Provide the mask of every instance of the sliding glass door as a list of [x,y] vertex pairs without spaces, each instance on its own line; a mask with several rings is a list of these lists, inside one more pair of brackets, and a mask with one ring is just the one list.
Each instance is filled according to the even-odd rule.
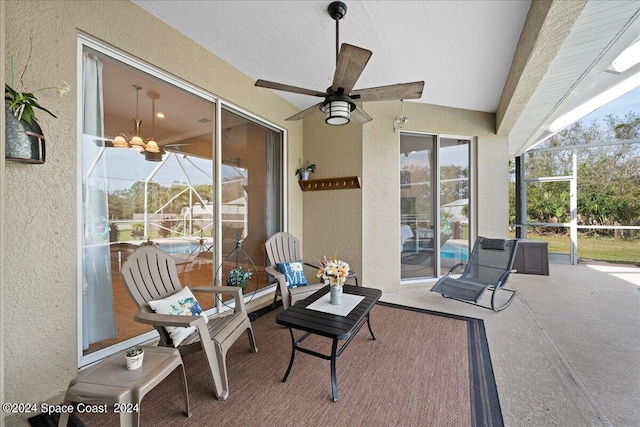
[[467,138],[456,138],[441,136],[439,147],[439,165],[440,177],[439,181],[440,193],[439,201],[440,229],[439,251],[440,255],[440,275],[446,275],[452,266],[458,263],[465,263],[468,258],[470,242],[470,182],[469,178],[471,141]]
[[[266,262],[262,247],[267,237],[282,229],[282,169],[283,143],[281,131],[227,105],[219,106],[212,96],[128,58],[105,53],[91,41],[82,50],[82,138],[81,145],[82,181],[81,208],[82,216],[80,304],[82,337],[79,341],[81,365],[93,362],[117,350],[152,337],[152,328],[132,319],[137,309],[121,281],[119,270],[130,254],[142,245],[154,245],[174,257],[182,286],[227,285],[230,271],[239,268],[253,273],[243,288],[247,304],[267,283],[264,269]],[[214,297],[198,296],[199,303],[207,310],[225,309],[226,301],[216,301]]]
[[435,186],[436,136],[423,134],[408,134],[403,133],[400,137],[400,195],[401,204],[400,208],[401,264],[401,279],[408,279],[433,277],[435,269],[434,232],[437,228],[437,216],[435,211],[434,190]]
[[419,279],[434,278],[445,274],[454,263],[466,261],[469,251],[470,186],[469,175],[471,139],[404,132],[400,136],[400,242],[401,280],[407,281]]

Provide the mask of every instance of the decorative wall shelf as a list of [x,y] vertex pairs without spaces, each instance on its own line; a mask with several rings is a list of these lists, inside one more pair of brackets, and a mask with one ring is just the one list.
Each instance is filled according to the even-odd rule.
[[361,188],[361,178],[357,176],[351,176],[349,177],[328,178],[320,179],[315,179],[302,181],[298,181],[303,192],[304,191],[332,190],[341,189]]

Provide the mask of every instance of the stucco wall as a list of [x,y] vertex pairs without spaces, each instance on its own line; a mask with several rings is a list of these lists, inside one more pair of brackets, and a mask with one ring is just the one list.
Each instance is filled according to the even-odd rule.
[[[344,248],[353,259],[361,258],[360,277],[362,284],[379,288],[385,291],[397,291],[400,286],[399,227],[400,207],[399,160],[399,134],[393,131],[393,121],[400,113],[399,101],[366,103],[362,107],[374,120],[360,127],[332,127],[325,125],[319,113],[305,119],[305,155],[320,166],[317,177],[354,174],[362,174],[362,189],[305,193],[304,241],[305,253],[322,253],[319,249],[327,250]],[[508,175],[507,138],[495,136],[495,114],[405,102],[405,113],[410,119],[404,129],[425,132],[469,136],[477,139],[477,174],[471,180],[477,185],[478,215],[477,229],[479,234],[497,237],[506,237],[508,225]],[[355,155],[361,149],[361,162]],[[335,158],[348,159],[340,164]],[[351,250],[362,251],[359,256]]]
[[[16,77],[21,73],[29,53],[29,40],[33,40],[33,52],[23,80],[27,89],[58,85],[63,79],[73,87],[72,95],[59,99],[52,93],[43,93],[38,99],[59,117],[54,119],[42,114],[40,116],[47,143],[47,163],[42,165],[5,164],[3,201],[5,208],[3,219],[4,269],[2,306],[5,338],[4,347],[4,402],[31,402],[46,399],[65,389],[69,381],[77,374],[77,212],[78,200],[77,173],[77,97],[79,93],[77,69],[78,57],[77,30],[88,34],[284,127],[283,119],[299,111],[269,91],[253,87],[254,81],[132,3],[125,1],[6,1],[5,37],[7,61],[2,66],[8,74],[10,57],[14,57]],[[302,235],[302,195],[292,178],[289,182],[288,229],[295,234]],[[302,158],[302,123],[288,123],[288,165],[294,173],[298,158]]]
[[[304,225],[303,248],[305,260],[321,259],[325,256],[329,257],[337,251],[339,258],[349,263],[352,270],[362,272],[361,248],[362,238],[362,189],[341,189],[337,190],[307,191],[303,193],[304,214]],[[362,175],[362,126],[354,124],[336,127],[327,125],[324,121],[324,114],[317,112],[304,120],[304,159],[299,159],[303,162],[309,161],[317,165],[316,171],[310,178],[326,178]],[[294,192],[302,193],[298,187]]]

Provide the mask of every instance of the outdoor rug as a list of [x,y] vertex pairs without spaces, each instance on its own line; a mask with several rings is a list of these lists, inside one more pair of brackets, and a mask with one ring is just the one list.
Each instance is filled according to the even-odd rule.
[[[367,327],[363,327],[339,358],[336,365],[339,400],[332,402],[329,361],[298,352],[290,375],[286,383],[281,382],[291,355],[291,341],[288,328],[275,324],[275,316],[282,308],[263,313],[252,323],[259,351],[255,354],[250,352],[247,338],[241,337],[228,352],[227,361],[230,395],[226,401],[217,401],[208,369],[201,352],[184,357],[190,398],[192,417],[186,418],[177,372],[173,373],[146,396],[141,404],[141,425],[146,426],[454,426],[503,426],[503,421],[482,320],[411,308],[387,303],[379,303],[371,310],[371,324],[377,340],[372,340]],[[88,426],[119,426],[117,414],[79,414],[79,419]],[[305,346],[330,354],[331,340],[313,336],[305,341]]]

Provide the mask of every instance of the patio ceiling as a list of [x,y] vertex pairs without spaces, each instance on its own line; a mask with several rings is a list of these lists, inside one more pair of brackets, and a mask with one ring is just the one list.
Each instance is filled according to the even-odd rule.
[[[514,157],[549,135],[548,127],[556,119],[586,99],[590,99],[626,75],[608,73],[606,84],[597,83],[614,58],[640,35],[640,8],[637,2],[624,0],[609,2],[594,0],[567,2],[538,3],[533,14],[529,13],[530,0],[505,1],[346,1],[349,10],[340,24],[340,41],[371,49],[374,53],[355,89],[420,80],[426,81],[423,96],[416,102],[497,113],[496,133],[509,136],[509,154]],[[132,0],[138,5],[192,39],[252,78],[269,80],[322,91],[330,86],[335,66],[335,24],[326,11],[329,1],[174,1]],[[317,98],[281,92],[276,93],[302,110],[316,104]],[[637,72],[637,66],[626,74]]]

